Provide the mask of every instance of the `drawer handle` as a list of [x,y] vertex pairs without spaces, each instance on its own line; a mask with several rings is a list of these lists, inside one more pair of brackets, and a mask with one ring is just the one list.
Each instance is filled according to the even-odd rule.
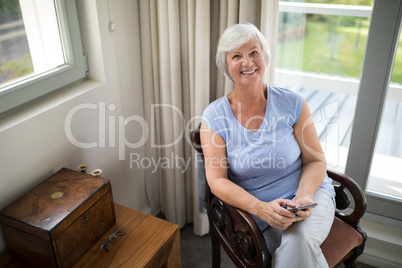
[[89,215],[85,215],[83,218],[83,222],[86,223],[87,223],[89,219]]

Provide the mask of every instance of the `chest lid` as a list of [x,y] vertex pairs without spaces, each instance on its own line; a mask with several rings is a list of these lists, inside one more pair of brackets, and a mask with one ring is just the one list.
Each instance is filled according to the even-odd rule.
[[[15,221],[20,224],[25,224],[36,229],[46,231],[50,231],[67,218],[72,218],[71,221],[78,217],[101,197],[111,189],[109,181],[105,179],[100,178],[84,173],[65,168],[62,169],[11,204],[0,212],[0,221],[5,222]],[[74,216],[71,214],[78,214]]]

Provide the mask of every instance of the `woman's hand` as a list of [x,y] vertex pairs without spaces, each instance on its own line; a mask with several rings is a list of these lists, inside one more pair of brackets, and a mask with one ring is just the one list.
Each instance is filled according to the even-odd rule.
[[285,206],[294,206],[290,200],[286,199],[277,199],[270,202],[259,202],[256,216],[265,221],[271,226],[278,229],[282,230],[286,230],[292,223],[296,221],[296,214],[293,213],[282,207]]
[[[313,200],[310,196],[305,195],[301,195],[301,196],[296,195],[294,205],[299,206],[310,204],[315,202]],[[296,221],[301,221],[311,216],[312,208],[308,208],[308,209],[295,212],[296,217]]]

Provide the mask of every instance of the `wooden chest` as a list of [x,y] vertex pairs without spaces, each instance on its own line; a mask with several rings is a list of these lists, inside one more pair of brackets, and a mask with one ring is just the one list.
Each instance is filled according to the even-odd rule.
[[0,212],[0,223],[11,255],[16,258],[36,267],[71,267],[114,225],[116,220],[113,199],[110,182],[107,180],[69,169],[63,168],[52,176]]

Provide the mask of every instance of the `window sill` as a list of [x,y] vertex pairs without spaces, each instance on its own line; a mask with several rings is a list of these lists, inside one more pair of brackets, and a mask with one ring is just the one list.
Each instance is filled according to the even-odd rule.
[[379,267],[400,267],[402,260],[400,253],[402,249],[402,231],[400,221],[390,219],[369,213],[366,213],[364,217],[361,221],[361,226],[367,232],[368,237],[363,255],[359,257],[358,261]]

